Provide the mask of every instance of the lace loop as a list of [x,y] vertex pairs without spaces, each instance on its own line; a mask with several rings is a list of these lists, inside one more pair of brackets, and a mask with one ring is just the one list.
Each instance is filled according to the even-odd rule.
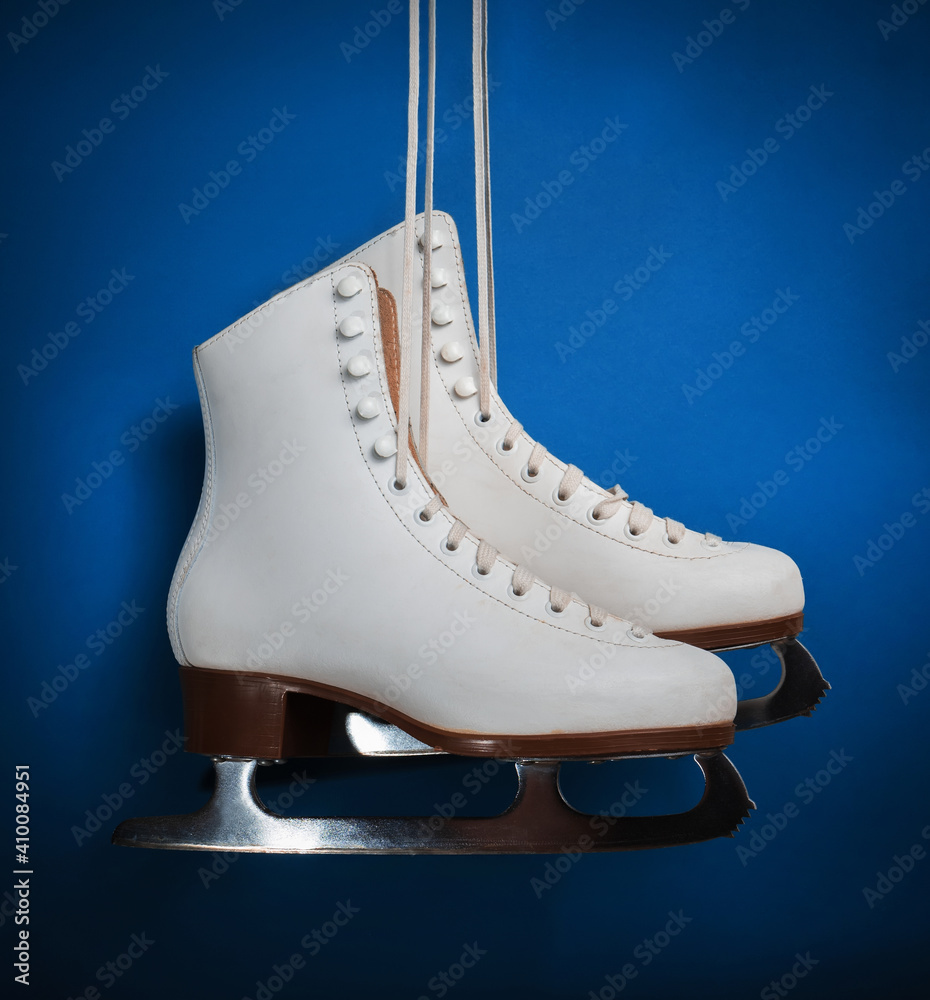
[[462,522],[456,519],[447,537],[447,548],[451,551],[455,551],[467,533],[467,526]]
[[478,546],[476,556],[476,562],[478,570],[481,575],[488,575],[492,570],[495,564],[499,554],[497,549],[484,540],[480,540]]
[[529,590],[536,583],[536,578],[532,571],[523,566],[519,565],[515,567],[512,583],[513,590],[516,595],[521,597],[526,595]]
[[581,469],[573,465],[569,465],[566,469],[559,486],[558,491],[558,499],[562,501],[569,501],[583,481],[584,475]]
[[593,605],[589,607],[589,617],[592,628],[601,628],[605,627],[608,617],[608,612],[604,609]]
[[669,517],[665,517],[666,529],[666,533],[671,544],[677,544],[684,539],[687,530],[684,524]]
[[429,522],[443,505],[442,498],[437,495],[432,498],[422,510],[420,515],[423,522]]
[[552,609],[556,614],[560,614],[564,612],[572,602],[573,598],[571,593],[560,588],[553,586],[550,589],[550,605]]
[[530,476],[534,477],[538,475],[543,461],[547,454],[547,449],[537,441],[533,446],[527,465],[527,470]]
[[510,451],[515,445],[516,441],[523,429],[522,425],[517,421],[513,421],[502,442],[503,450]]

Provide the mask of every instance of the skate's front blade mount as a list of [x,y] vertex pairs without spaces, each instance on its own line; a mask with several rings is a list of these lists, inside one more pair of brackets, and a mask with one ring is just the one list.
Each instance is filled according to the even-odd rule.
[[759,728],[803,715],[808,716],[813,712],[830,686],[823,676],[813,657],[797,639],[788,639],[771,644],[781,663],[781,678],[774,690],[767,695],[738,702],[735,722],[737,731]]
[[562,797],[558,783],[559,762],[516,762],[518,792],[512,805],[499,816],[484,818],[452,818],[438,825],[433,817],[397,817],[301,818],[283,817],[267,810],[257,796],[255,782],[256,760],[215,758],[216,785],[212,798],[202,809],[190,815],[127,820],[113,833],[114,844],[151,848],[274,853],[455,854],[556,853],[566,850],[589,852],[645,849],[687,844],[732,834],[754,806],[736,769],[724,754],[694,757],[705,775],[705,791],[699,803],[687,812],[660,816],[619,818],[593,816],[574,810]]

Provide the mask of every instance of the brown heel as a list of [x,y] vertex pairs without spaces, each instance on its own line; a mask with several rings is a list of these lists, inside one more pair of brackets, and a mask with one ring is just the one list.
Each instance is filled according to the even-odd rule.
[[329,744],[333,702],[312,695],[296,691],[281,678],[249,672],[216,670],[181,666],[179,670],[183,697],[187,751],[209,755],[269,759],[325,755]]

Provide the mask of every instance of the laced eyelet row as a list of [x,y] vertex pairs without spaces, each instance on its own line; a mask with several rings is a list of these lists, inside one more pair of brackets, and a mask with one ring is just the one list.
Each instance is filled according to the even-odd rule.
[[[552,502],[561,507],[567,507],[571,502],[571,497],[564,501],[560,496],[557,488],[552,492]],[[705,548],[712,549],[718,548],[720,543],[715,536],[703,538],[701,543]],[[635,541],[643,532],[633,532],[628,521],[623,527],[623,532],[626,537]],[[389,484],[392,493],[402,496],[409,490],[409,484],[402,489],[398,488],[396,480],[392,479]],[[670,548],[676,548],[681,544],[680,540],[675,542],[666,531],[662,536],[662,542]],[[423,517],[426,507],[420,507],[413,516],[422,524],[428,524],[433,518]],[[594,516],[594,507],[587,510],[587,518],[590,524],[599,525],[603,519]],[[443,539],[441,546],[443,553],[450,554],[456,552],[459,546],[452,548],[448,547],[447,539]],[[510,585],[509,590],[510,596],[516,599],[523,599],[526,594],[517,594]],[[489,573],[482,573],[478,569],[476,576],[489,576]],[[559,614],[551,611],[550,614]]]
[[[414,521],[422,526],[430,524],[435,516],[436,507],[430,517],[426,516],[428,504],[418,508],[413,515]],[[522,602],[528,600],[531,595],[532,586],[522,593],[515,591],[512,580],[507,587],[507,595],[513,601]],[[449,543],[449,536],[445,535],[439,542],[439,549],[444,555],[451,556],[459,552],[460,544],[453,547]],[[562,618],[567,612],[567,606],[557,610],[549,599],[545,606],[546,613],[552,618]],[[492,575],[493,568],[484,573],[475,561],[471,567],[471,573],[477,580],[485,580]],[[607,628],[605,623],[596,624],[590,614],[585,619],[585,626],[593,631],[600,632]],[[403,490],[399,490],[395,480],[391,479],[388,484],[391,491],[402,495],[409,491],[409,481]],[[434,498],[431,504],[436,503]]]
[[[563,498],[560,494],[560,487],[556,487],[551,494],[552,503],[558,507],[567,507],[572,504],[573,496]],[[526,482],[532,484],[540,478],[540,469],[533,473],[526,464],[520,471],[521,478]],[[587,509],[585,516],[588,523],[596,527],[603,528],[603,523],[608,519],[596,517],[594,513],[595,507]],[[643,533],[632,532],[627,521],[622,529],[625,537],[635,542]],[[506,455],[515,449],[515,444],[508,449],[504,447],[504,438],[497,442],[496,449],[499,453]],[[663,537],[664,544],[674,548],[681,544],[672,540],[666,531]],[[480,423],[480,410],[475,417],[476,423]]]
[[[557,486],[553,491],[551,497],[553,504],[559,507],[567,507],[571,505],[573,497],[562,498],[559,493],[559,489]],[[591,507],[585,513],[587,522],[595,527],[602,528],[607,518],[600,518],[594,515],[595,508]],[[624,536],[632,541],[637,541],[645,532],[633,532],[627,522],[622,529]],[[527,483],[534,483],[539,477],[539,471],[534,476],[525,466],[521,471],[521,476]],[[682,542],[672,540],[666,531],[663,535],[663,543],[672,548],[677,548]],[[719,546],[719,542],[704,542],[706,548],[715,548]],[[498,451],[506,454],[509,450],[502,447],[502,440],[497,447]]]
[[[522,430],[519,424],[514,424],[505,436],[496,442],[495,447],[498,453],[506,456],[515,450],[517,445],[517,435],[514,430]],[[551,500],[554,506],[564,508],[571,505],[574,497],[574,489],[568,497],[561,497],[562,482],[552,491]],[[532,472],[528,461],[519,472],[523,481],[532,484],[540,479],[541,467]],[[594,512],[601,502],[585,512],[586,521],[593,526],[602,528],[604,523],[611,515],[604,517],[595,516]],[[494,422],[496,418],[493,410],[485,417],[479,408],[472,416],[476,426],[483,427]],[[673,539],[667,529],[662,536],[662,543],[672,549],[677,549],[683,538]],[[717,549],[721,541],[708,533],[702,541],[702,546],[710,550]],[[624,537],[635,542],[645,531],[636,532],[631,529],[629,521],[622,528]],[[569,465],[566,475],[573,470],[580,478],[580,471]],[[508,448],[505,441],[513,434],[514,439]],[[620,491],[618,486],[611,493]],[[626,500],[626,495],[622,493],[622,498]],[[638,505],[634,504],[634,513]]]
[[[629,520],[622,529],[623,536],[634,542],[649,529],[653,520],[665,520],[666,529],[662,536],[663,544],[672,549],[678,549],[685,536],[685,527],[669,518],[659,518],[641,504],[632,501],[631,519],[641,527],[639,532],[631,530]],[[608,520],[618,512],[617,501],[628,501],[628,496],[618,485],[608,491],[608,496],[598,500],[594,507],[585,512],[585,519],[591,526],[603,529],[603,522]],[[562,479],[551,495],[552,505],[564,508],[570,506],[583,479],[583,473],[576,466],[568,465],[562,470]],[[540,444],[532,444],[531,452],[520,470],[520,479],[529,484],[537,483],[541,474],[541,464],[548,452]],[[496,441],[495,448],[499,455],[508,456],[515,450],[523,430],[522,425],[514,421],[503,438]],[[709,550],[719,549],[722,540],[707,532],[701,544]],[[483,419],[479,410],[474,417],[477,424],[482,425],[496,419],[493,410],[487,421]],[[595,517],[594,511],[600,507],[607,512]],[[642,527],[644,514],[648,515],[649,525]],[[569,495],[565,497],[561,496],[563,487]],[[534,462],[536,466],[535,472],[530,468]]]

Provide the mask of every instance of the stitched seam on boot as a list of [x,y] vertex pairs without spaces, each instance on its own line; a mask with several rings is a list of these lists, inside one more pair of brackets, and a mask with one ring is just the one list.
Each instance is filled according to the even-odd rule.
[[203,540],[213,515],[215,476],[215,437],[206,384],[198,352],[194,351],[194,361],[197,377],[205,436],[205,476],[198,509],[187,537],[172,581],[168,609],[168,629],[176,659],[183,664],[190,665],[183,648],[179,625],[181,593],[190,571],[203,549]]

